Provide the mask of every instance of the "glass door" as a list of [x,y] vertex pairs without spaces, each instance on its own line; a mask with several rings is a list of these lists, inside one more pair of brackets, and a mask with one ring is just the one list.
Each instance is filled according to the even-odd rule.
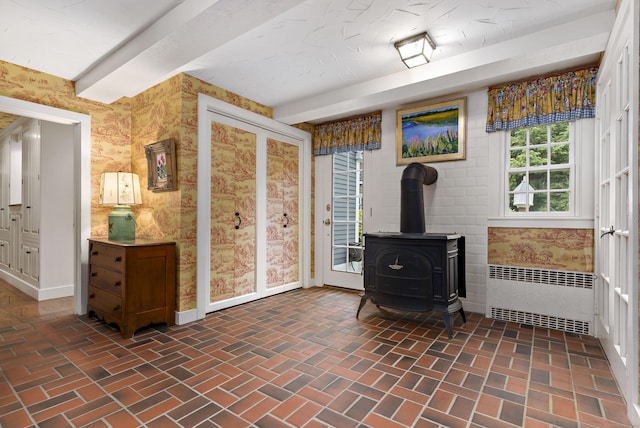
[[331,173],[325,175],[324,205],[326,214],[324,221],[324,257],[323,278],[325,284],[357,289],[363,289],[361,272],[363,263],[363,204],[364,160],[363,151],[354,151],[334,154],[324,158],[330,158],[330,166],[325,160],[323,168],[330,169]]

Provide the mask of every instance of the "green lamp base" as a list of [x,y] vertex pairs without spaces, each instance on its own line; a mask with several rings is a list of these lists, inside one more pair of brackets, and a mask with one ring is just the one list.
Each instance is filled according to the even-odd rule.
[[130,207],[126,205],[115,205],[110,213],[108,217],[108,240],[115,241],[121,242],[126,241],[135,241],[135,231],[136,227],[135,216]]

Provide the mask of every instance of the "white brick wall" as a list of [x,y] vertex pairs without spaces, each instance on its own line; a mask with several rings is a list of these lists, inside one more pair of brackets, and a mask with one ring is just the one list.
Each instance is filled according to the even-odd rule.
[[[488,135],[485,131],[487,100],[486,89],[467,94],[467,137],[466,160],[430,163],[438,172],[438,179],[433,185],[425,186],[425,206],[427,232],[458,232],[466,237],[466,267],[467,297],[463,302],[465,311],[485,313],[487,254],[488,180],[489,163],[488,154]],[[383,110],[382,125],[382,148],[365,154],[365,179],[366,191],[364,226],[366,232],[400,231],[400,180],[405,166],[396,166],[395,132],[396,128],[396,109]]]

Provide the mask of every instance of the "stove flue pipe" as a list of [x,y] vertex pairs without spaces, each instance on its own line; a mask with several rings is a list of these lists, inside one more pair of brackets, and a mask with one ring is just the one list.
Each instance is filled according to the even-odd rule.
[[437,179],[438,174],[436,169],[419,163],[412,163],[407,166],[403,172],[401,182],[401,216],[400,231],[403,233],[425,233],[424,196],[424,191],[423,186],[433,184]]

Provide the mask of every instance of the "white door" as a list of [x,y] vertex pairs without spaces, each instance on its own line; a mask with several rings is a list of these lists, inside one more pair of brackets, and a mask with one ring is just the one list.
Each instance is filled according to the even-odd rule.
[[596,272],[598,279],[597,307],[598,335],[611,364],[612,369],[630,409],[638,402],[638,293],[637,288],[638,232],[638,187],[637,183],[638,123],[638,60],[636,43],[638,38],[637,3],[628,1],[620,11],[604,61],[599,72],[597,100],[598,110],[597,124],[598,190],[599,199],[596,228]]
[[208,111],[199,116],[204,123],[199,132],[198,193],[198,269],[199,317],[204,314],[304,286],[308,270],[304,266],[308,239],[304,235],[306,231],[305,200],[310,192],[304,190],[304,147],[309,141],[291,134],[287,134],[220,112]]
[[362,268],[363,264],[363,201],[364,177],[365,151],[354,151],[316,157],[316,169],[322,189],[316,216],[321,216],[319,227],[321,231],[317,236],[322,239],[322,280],[323,284],[359,290],[363,290]]

